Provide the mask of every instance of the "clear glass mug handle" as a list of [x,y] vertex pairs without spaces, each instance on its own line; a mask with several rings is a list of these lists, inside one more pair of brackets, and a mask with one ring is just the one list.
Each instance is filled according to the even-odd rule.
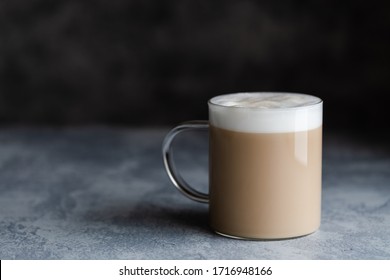
[[209,195],[205,193],[200,192],[196,190],[192,187],[182,178],[178,172],[173,159],[172,154],[172,142],[177,135],[182,132],[190,130],[207,130],[209,127],[209,121],[190,121],[181,124],[177,126],[170,131],[166,135],[162,145],[162,150],[164,165],[167,173],[171,181],[176,188],[183,194],[189,198],[198,202],[207,203],[209,202]]

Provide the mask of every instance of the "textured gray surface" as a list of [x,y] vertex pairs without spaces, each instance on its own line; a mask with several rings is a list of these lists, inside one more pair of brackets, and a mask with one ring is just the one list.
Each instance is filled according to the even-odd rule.
[[[173,188],[163,169],[160,151],[160,146],[167,129],[124,129],[101,127],[62,129],[4,128],[0,129],[0,259],[390,259],[390,146],[361,142],[353,138],[331,135],[325,138],[323,176],[323,207],[322,224],[319,231],[306,237],[281,241],[243,241],[226,238],[214,234],[207,226],[207,205],[190,201]],[[182,136],[176,143],[176,157],[182,167],[183,176],[202,188],[206,188],[207,172],[206,135],[189,135]]]

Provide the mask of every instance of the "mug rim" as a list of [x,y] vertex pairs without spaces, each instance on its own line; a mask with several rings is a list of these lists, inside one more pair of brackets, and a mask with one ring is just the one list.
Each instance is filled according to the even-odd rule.
[[[213,97],[208,100],[208,105],[210,106],[214,106],[222,108],[231,109],[255,110],[267,111],[286,110],[293,110],[306,109],[308,108],[317,106],[322,104],[323,100],[320,98],[316,96],[309,94],[293,92],[288,92],[268,91],[255,91],[251,92],[243,92],[229,93],[217,95]],[[297,95],[313,97],[317,99],[316,103],[300,106],[291,107],[277,108],[258,108],[254,107],[236,106],[232,106],[220,104],[213,102],[213,99],[215,99],[219,97],[236,95],[240,95],[242,94],[280,94]]]

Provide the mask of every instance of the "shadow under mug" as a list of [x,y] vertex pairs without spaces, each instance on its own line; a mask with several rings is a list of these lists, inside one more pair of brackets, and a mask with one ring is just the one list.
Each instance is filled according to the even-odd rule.
[[[210,225],[216,233],[229,237],[245,239],[283,239],[307,235],[317,230],[320,226],[321,214],[322,127],[322,100],[315,96],[293,93],[260,93],[238,93],[219,96],[209,99],[209,121],[192,121],[181,124],[172,129],[165,137],[162,148],[164,164],[168,175],[174,186],[186,196],[198,202],[209,203],[209,219]],[[175,165],[172,155],[172,141],[179,133],[190,130],[206,130],[209,129],[209,193],[203,193],[196,190],[181,177]],[[272,102],[262,107],[256,107],[251,102],[232,105],[229,100],[251,100],[270,96]],[[287,100],[296,100],[291,104],[282,104]]]

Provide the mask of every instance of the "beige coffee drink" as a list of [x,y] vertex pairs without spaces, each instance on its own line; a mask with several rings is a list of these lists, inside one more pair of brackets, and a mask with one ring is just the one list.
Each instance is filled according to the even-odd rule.
[[322,101],[318,98],[310,95],[286,93],[238,93],[214,97],[209,101],[210,159],[210,192],[209,196],[210,212],[210,225],[218,233],[232,237],[255,239],[275,239],[302,236],[316,231],[320,227],[321,207],[321,173],[322,151]]

